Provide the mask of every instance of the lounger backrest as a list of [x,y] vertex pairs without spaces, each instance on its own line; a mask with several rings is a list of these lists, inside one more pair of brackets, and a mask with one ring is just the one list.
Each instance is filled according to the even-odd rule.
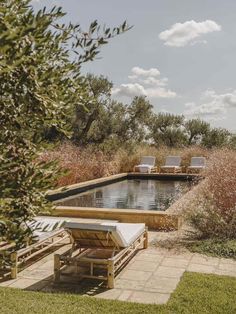
[[152,156],[144,156],[141,158],[141,162],[139,163],[152,166],[155,166],[155,162],[156,158]]
[[192,157],[191,160],[191,166],[204,167],[206,162],[206,161],[205,157]]
[[85,248],[116,248],[120,247],[119,245],[112,236],[113,232],[117,231],[116,230],[116,226],[104,226],[97,224],[91,224],[71,222],[69,222],[65,224],[65,229],[68,230],[72,237],[75,243],[79,244],[80,247]]
[[37,217],[31,223],[30,221],[29,227],[33,230],[41,232],[49,232],[60,229],[65,223],[65,220],[63,219],[49,218],[39,217],[41,218]]
[[165,167],[166,166],[174,166],[179,167],[181,162],[181,157],[177,156],[168,156],[166,159]]

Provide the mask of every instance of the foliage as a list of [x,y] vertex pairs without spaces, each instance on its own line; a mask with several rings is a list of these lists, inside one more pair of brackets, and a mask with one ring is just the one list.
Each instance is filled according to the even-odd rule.
[[31,314],[36,313],[40,314],[49,313],[53,314],[58,312],[59,307],[61,313],[78,313],[79,308],[79,313],[100,314],[112,313],[116,314],[120,313],[135,314],[148,313],[152,314],[187,313],[195,314],[204,313],[220,314],[225,313],[235,313],[236,309],[235,301],[236,285],[236,279],[231,277],[211,275],[195,273],[185,273],[176,289],[171,295],[170,300],[165,305],[141,304],[111,300],[105,300],[100,298],[79,296],[78,294],[60,293],[52,293],[29,291],[24,291],[19,289],[7,288],[0,288],[0,295],[1,301],[0,308],[2,314],[14,313],[18,314],[25,313]]
[[213,128],[204,134],[202,141],[203,146],[208,147],[206,148],[220,147],[229,146],[231,139],[232,136],[228,130],[220,128]]
[[187,141],[188,145],[195,144],[195,145],[201,143],[203,137],[207,135],[209,133],[210,129],[210,125],[206,122],[199,119],[192,119],[185,122],[185,130],[187,137]]
[[191,242],[186,244],[187,247],[190,251],[202,254],[213,256],[236,259],[236,240],[232,240],[212,239],[208,239],[206,240],[202,240]]
[[236,187],[235,172],[236,174],[236,155],[235,151],[225,150],[217,151],[211,155],[206,169],[204,174],[205,180],[195,189],[193,197],[187,204],[183,204],[186,209],[186,218],[195,229],[198,235],[202,238],[234,239],[236,236]]
[[85,106],[89,99],[86,92],[86,85],[80,74],[81,64],[94,59],[98,53],[101,45],[107,43],[108,39],[129,29],[126,23],[115,29],[106,28],[102,30],[96,21],[90,25],[88,32],[84,32],[79,25],[68,25],[60,24],[60,20],[65,14],[61,8],[54,7],[51,11],[41,10],[35,13],[31,6],[29,0],[7,0],[0,3],[0,26],[1,30],[0,39],[1,43],[0,50],[0,121],[1,125],[0,142],[0,173],[1,177],[0,186],[0,234],[1,240],[16,241],[17,246],[21,247],[25,239],[32,235],[27,225],[28,221],[41,210],[45,209],[45,193],[48,188],[53,186],[57,172],[57,168],[52,162],[48,163],[36,161],[44,146],[41,130],[53,128],[66,136],[70,135],[66,117],[70,116],[75,106]]
[[184,116],[175,115],[173,114],[160,113],[156,115],[154,115],[151,126],[151,132],[150,136],[153,140],[155,144],[159,146],[161,145],[165,145],[171,147],[175,147],[182,146],[184,143],[186,139],[182,128],[184,123]]

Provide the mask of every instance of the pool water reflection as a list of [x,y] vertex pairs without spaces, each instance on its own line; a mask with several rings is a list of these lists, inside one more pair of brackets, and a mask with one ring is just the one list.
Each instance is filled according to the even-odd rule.
[[143,179],[128,179],[104,186],[92,189],[57,202],[57,205],[64,206],[89,207],[104,208],[134,209],[155,210],[164,211],[176,200],[190,189],[190,182],[186,181],[161,180]]

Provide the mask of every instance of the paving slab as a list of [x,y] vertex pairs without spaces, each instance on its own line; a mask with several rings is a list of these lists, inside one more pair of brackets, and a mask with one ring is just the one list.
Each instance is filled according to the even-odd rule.
[[136,270],[128,269],[124,271],[120,276],[121,279],[131,280],[138,281],[146,281],[152,276],[152,272]]
[[216,269],[216,266],[212,265],[208,265],[200,264],[191,263],[187,268],[187,271],[194,272],[210,274],[211,273],[215,273]]
[[215,274],[220,275],[228,276],[232,277],[236,277],[236,270],[234,271],[226,270],[216,269]]
[[180,278],[183,274],[185,272],[185,268],[180,268],[164,266],[159,266],[155,272],[154,273],[155,276],[163,277]]
[[151,272],[156,270],[158,266],[158,263],[154,262],[138,260],[135,260],[132,264],[128,265],[128,269],[135,270],[143,271],[147,271]]
[[123,301],[128,301],[129,299],[133,293],[133,291],[131,290],[123,290],[119,297],[118,296],[118,300]]
[[144,288],[145,291],[153,292],[166,293],[172,293],[175,289],[176,288],[178,283],[179,283],[179,278],[162,277],[156,276],[154,275],[153,277],[148,280]]
[[224,263],[220,262],[219,265],[219,267],[218,267],[220,270],[236,272],[236,264],[232,263],[226,263],[226,262]]
[[143,290],[146,282],[144,281],[140,281],[132,280],[117,278],[115,284],[115,285],[117,288],[127,290],[125,289],[139,290]]
[[212,266],[217,266],[219,264],[220,260],[219,258],[215,258],[206,256],[198,255],[194,255],[191,259],[191,263],[196,264],[200,264]]
[[162,266],[166,266],[180,268],[186,268],[188,266],[189,262],[190,261],[184,258],[178,258],[178,259],[171,257],[172,258],[168,257],[166,257],[162,260],[161,264]]
[[101,293],[96,295],[95,297],[97,298],[101,298],[114,300],[118,299],[121,295],[123,291],[120,289],[115,288],[113,289],[107,290]]

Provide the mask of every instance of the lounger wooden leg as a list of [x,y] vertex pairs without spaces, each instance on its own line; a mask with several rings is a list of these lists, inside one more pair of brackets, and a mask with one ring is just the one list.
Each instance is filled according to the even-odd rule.
[[13,279],[17,278],[17,269],[18,259],[17,252],[13,252],[11,255],[11,258],[10,256],[12,264],[11,269],[11,278]]
[[108,288],[114,288],[114,263],[113,261],[108,261]]
[[144,249],[148,248],[148,231],[146,231],[144,235],[145,239],[143,245]]
[[60,256],[59,254],[55,254],[54,257],[54,280],[55,282],[59,282],[60,280]]

